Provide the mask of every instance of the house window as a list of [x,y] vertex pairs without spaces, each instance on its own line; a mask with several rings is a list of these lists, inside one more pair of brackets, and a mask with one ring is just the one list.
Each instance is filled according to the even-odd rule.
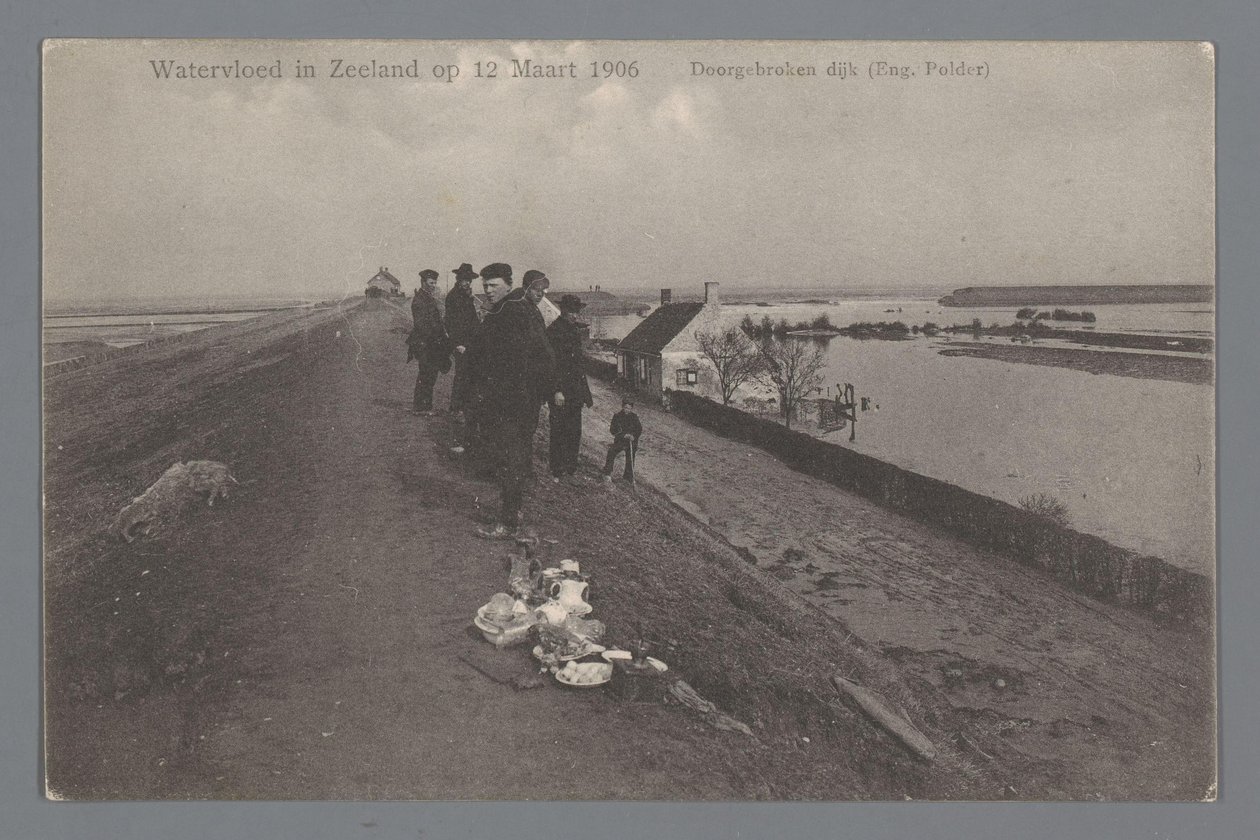
[[694,369],[680,369],[676,371],[676,385],[680,387],[687,386],[695,386],[698,382],[698,371]]

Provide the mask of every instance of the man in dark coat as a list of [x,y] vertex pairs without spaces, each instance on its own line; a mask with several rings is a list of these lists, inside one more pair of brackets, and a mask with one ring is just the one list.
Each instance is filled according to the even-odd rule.
[[437,271],[426,269],[420,272],[422,286],[416,293],[412,301],[413,327],[407,339],[409,363],[413,358],[418,361],[419,368],[413,395],[413,413],[425,415],[433,414],[433,389],[438,375],[450,369],[449,346],[437,297]]
[[455,439],[452,452],[462,454],[476,435],[475,407],[472,403],[469,380],[468,349],[480,324],[477,302],[471,290],[471,281],[478,276],[470,264],[464,263],[454,271],[455,284],[445,299],[444,326],[454,352],[454,374],[451,389],[450,412],[455,415],[462,415],[455,425]]
[[639,439],[642,433],[641,421],[633,411],[633,403],[629,400],[624,400],[622,410],[614,415],[610,424],[610,431],[614,439],[608,447],[603,479],[604,483],[610,482],[616,458],[623,451],[626,457],[624,477],[627,481],[633,481],[633,470],[634,458],[637,453]]
[[488,305],[484,319],[473,340],[469,360],[471,383],[478,393],[480,421],[492,455],[497,461],[501,495],[501,509],[498,523],[491,529],[478,529],[478,534],[487,538],[506,539],[514,537],[521,522],[521,509],[525,482],[532,473],[532,445],[542,403],[550,398],[561,406],[566,401],[555,385],[555,362],[543,328],[536,318],[537,308],[524,298],[524,290],[512,290],[511,266],[495,262],[482,269],[481,276]]
[[549,278],[540,270],[532,269],[525,273],[522,279],[522,289],[524,290],[526,299],[535,307],[536,320],[546,329],[546,320],[540,308],[542,300],[550,284]]
[[547,329],[547,336],[556,359],[557,388],[564,396],[563,404],[557,404],[552,400],[549,407],[550,435],[549,467],[554,481],[576,474],[581,438],[582,410],[594,404],[583,366],[584,355],[582,349],[585,325],[579,324],[576,318],[584,305],[578,296],[565,294],[558,303],[561,314]]

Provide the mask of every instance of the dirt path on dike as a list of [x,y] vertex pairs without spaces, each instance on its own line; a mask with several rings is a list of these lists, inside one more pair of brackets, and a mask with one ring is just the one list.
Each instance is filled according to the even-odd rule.
[[[753,736],[715,729],[675,705],[617,703],[601,691],[569,691],[552,684],[520,691],[510,684],[537,672],[525,648],[494,651],[470,625],[473,610],[506,585],[505,547],[474,537],[479,500],[493,503],[496,491],[448,454],[449,421],[409,413],[414,371],[403,364],[407,314],[380,301],[358,309],[268,317],[237,327],[209,330],[177,347],[156,347],[51,378],[45,387],[45,585],[47,778],[52,796],[79,799],[827,799],[990,798],[1002,795],[1001,774],[974,768],[945,743],[935,765],[925,766],[858,712],[839,703],[826,678],[840,671],[886,693],[943,743],[938,705],[909,691],[885,661],[855,646],[843,626],[810,610],[656,494],[597,490],[593,465],[584,465],[585,487],[541,484],[526,506],[531,523],[559,542],[548,560],[577,555],[596,577],[596,611],[615,645],[648,634],[676,674],[752,728]],[[191,510],[153,537],[125,545],[106,534],[117,509],[174,461],[222,459],[242,482],[226,503]]]
[[[899,664],[906,678],[934,688],[979,728],[997,733],[1004,750],[1048,761],[1038,785],[1086,798],[1199,798],[1215,796],[1215,652],[1211,637],[1076,594],[1033,569],[972,546],[786,466],[764,451],[714,435],[640,401],[635,405],[645,427],[637,475],[756,559],[756,564]],[[587,416],[583,444],[590,456],[602,459],[610,417],[621,401],[609,385],[592,380],[596,406]]]
[[[409,320],[386,308],[351,315],[339,339],[325,333],[296,353],[268,352],[270,378],[232,392],[250,404],[243,416],[190,420],[203,449],[220,450],[245,485],[218,511],[194,510],[185,533],[126,547],[105,546],[96,566],[112,564],[110,575],[90,570],[49,594],[49,633],[50,661],[49,773],[54,789],[70,796],[168,798],[726,798],[741,795],[721,774],[674,772],[679,750],[667,725],[592,713],[593,698],[544,689],[517,692],[469,666],[489,647],[469,625],[472,611],[507,584],[501,548],[473,536],[473,499],[488,489],[450,473],[442,425],[409,413],[415,366],[405,367],[403,338],[389,329]],[[50,396],[50,474],[62,471],[56,456],[93,433],[91,424],[75,432],[55,393]],[[125,379],[138,388],[147,376],[155,390],[197,390],[195,363],[160,371],[135,368]],[[153,475],[182,454],[177,441],[149,460]],[[212,621],[189,628],[179,612],[213,610]],[[96,673],[94,654],[111,659],[104,675]],[[57,508],[48,519],[55,530],[68,515]],[[50,497],[70,494],[51,476]],[[129,465],[117,463],[96,469],[122,475]],[[638,744],[640,760],[622,751],[629,742]],[[99,631],[107,636],[107,651],[91,641]],[[195,672],[198,682],[177,684],[178,677]],[[85,587],[103,603],[84,604]]]
[[[717,731],[676,706],[616,703],[601,692],[512,688],[510,681],[534,673],[526,650],[493,651],[469,625],[473,610],[506,585],[504,548],[473,536],[479,504],[492,507],[497,492],[448,454],[449,420],[409,414],[414,368],[403,366],[407,314],[381,302],[354,309],[268,316],[53,377],[45,385],[45,587],[47,772],[52,793],[72,798],[375,799],[607,799],[1199,798],[1212,782],[1210,643],[1136,615],[1075,597],[1049,581],[792,472],[771,459],[646,408],[641,474],[713,526],[700,526],[649,487],[597,489],[595,464],[583,464],[584,486],[540,484],[526,506],[529,521],[557,543],[548,560],[575,555],[595,577],[596,612],[616,644],[645,633],[676,672],[756,734]],[[118,508],[176,460],[222,459],[242,482],[226,504],[195,508],[157,537],[123,545],[105,533]],[[837,672],[853,677],[905,710],[940,749],[936,762],[927,766],[836,696],[826,679]],[[586,423],[585,453],[600,464],[614,397],[595,382],[597,402]],[[757,556],[759,571],[716,536],[719,531]]]

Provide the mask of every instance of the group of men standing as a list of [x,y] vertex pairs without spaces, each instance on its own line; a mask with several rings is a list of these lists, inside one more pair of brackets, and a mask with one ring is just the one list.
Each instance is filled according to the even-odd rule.
[[[511,538],[517,534],[526,486],[533,481],[532,448],[542,403],[549,404],[550,428],[549,466],[554,482],[577,476],[583,410],[594,403],[583,368],[583,325],[576,319],[584,304],[574,295],[563,295],[558,302],[561,315],[548,326],[539,306],[550,282],[542,271],[526,271],[520,287],[515,289],[511,265],[493,262],[477,272],[466,262],[454,271],[455,285],[443,300],[438,296],[438,273],[429,268],[419,273],[422,285],[412,302],[413,328],[408,338],[408,360],[417,359],[419,366],[413,398],[414,413],[433,415],[433,388],[438,376],[454,367],[450,411],[456,417],[453,453],[472,455],[496,469],[500,487],[500,515],[495,526],[477,532],[488,538]],[[641,428],[634,417],[635,434],[614,435],[618,451],[626,451],[628,477]],[[472,291],[472,281],[479,277],[484,295],[479,300]]]

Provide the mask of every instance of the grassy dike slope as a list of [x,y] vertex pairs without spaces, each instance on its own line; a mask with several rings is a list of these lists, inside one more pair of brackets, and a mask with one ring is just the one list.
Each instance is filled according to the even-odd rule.
[[[534,668],[524,648],[493,652],[468,625],[474,609],[506,585],[504,549],[472,536],[477,511],[497,494],[446,455],[447,420],[409,415],[413,370],[403,365],[405,312],[383,301],[346,310],[268,317],[55,376],[46,382],[46,698],[49,789],[69,798],[476,798],[821,799],[986,798],[1002,796],[1008,784],[1029,797],[1021,762],[987,761],[954,750],[955,720],[947,703],[928,687],[908,688],[891,665],[834,621],[746,563],[731,547],[652,492],[540,485],[528,505],[531,523],[556,544],[551,560],[574,555],[596,579],[596,613],[617,643],[640,633],[655,640],[673,670],[728,713],[751,725],[756,737],[714,730],[684,709],[616,702],[604,694],[548,686],[520,692],[486,674],[528,676]],[[193,458],[225,460],[243,483],[227,504],[197,509],[156,539],[123,545],[105,534],[114,513],[174,461]],[[902,706],[942,752],[927,766],[839,699],[826,680],[837,672],[863,682]]]

